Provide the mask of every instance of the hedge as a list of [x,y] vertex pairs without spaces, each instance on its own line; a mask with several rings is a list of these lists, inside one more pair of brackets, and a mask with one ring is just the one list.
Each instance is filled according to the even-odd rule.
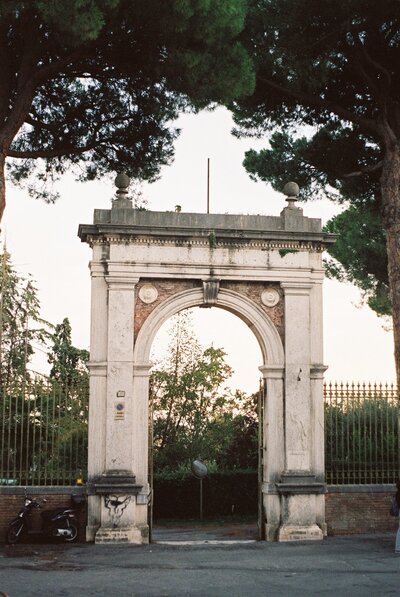
[[[257,471],[247,470],[238,470],[215,473],[210,473],[203,481],[203,517],[208,518],[231,515],[257,515],[258,505],[258,488]],[[155,520],[167,518],[178,519],[195,518],[199,517],[200,481],[191,475],[164,476],[160,474],[154,474],[154,498],[153,515]]]

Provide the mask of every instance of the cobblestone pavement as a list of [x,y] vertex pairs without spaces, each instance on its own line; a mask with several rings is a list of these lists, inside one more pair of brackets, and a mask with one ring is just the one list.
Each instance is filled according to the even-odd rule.
[[400,558],[394,555],[394,535],[387,534],[346,537],[330,537],[321,542],[287,543],[270,543],[262,542],[221,544],[173,545],[154,544],[146,546],[118,545],[97,545],[27,544],[0,548],[0,591],[4,591],[11,597],[27,597],[134,596],[205,596],[209,597],[276,596],[348,595],[369,597],[400,594]]

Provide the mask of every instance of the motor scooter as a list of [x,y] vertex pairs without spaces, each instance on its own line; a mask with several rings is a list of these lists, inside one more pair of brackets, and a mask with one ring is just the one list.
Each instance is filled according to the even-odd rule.
[[40,530],[33,530],[32,527],[31,515],[34,508],[40,508],[47,500],[43,498],[42,502],[25,495],[24,505],[19,512],[16,518],[11,521],[8,527],[6,538],[7,544],[16,544],[26,535],[38,535],[47,536],[51,538],[57,538],[67,542],[72,542],[76,540],[79,534],[79,524],[76,517],[77,509],[85,500],[83,496],[72,496],[72,499],[75,504],[76,508],[60,508],[52,510],[43,511],[41,514],[42,524]]

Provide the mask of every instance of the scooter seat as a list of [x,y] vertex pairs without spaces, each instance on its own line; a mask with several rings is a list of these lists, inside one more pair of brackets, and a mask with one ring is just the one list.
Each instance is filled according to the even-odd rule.
[[41,517],[45,520],[49,520],[54,517],[64,512],[65,512],[66,508],[57,508],[59,509],[50,510],[46,510],[42,512],[41,513]]

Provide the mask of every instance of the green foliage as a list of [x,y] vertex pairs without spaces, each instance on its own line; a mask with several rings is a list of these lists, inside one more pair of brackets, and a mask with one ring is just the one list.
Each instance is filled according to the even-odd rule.
[[399,460],[398,411],[398,404],[385,399],[372,397],[361,401],[352,400],[345,409],[342,404],[333,403],[325,406],[325,447],[327,483],[382,483],[395,482],[398,475]]
[[34,352],[34,342],[44,345],[49,336],[49,324],[40,318],[40,305],[35,286],[31,279],[26,279],[19,275],[12,265],[10,256],[5,250],[0,257],[0,389],[9,386],[11,383],[25,378],[27,374],[27,365]]
[[352,282],[361,289],[364,301],[379,315],[387,316],[391,314],[391,307],[389,291],[388,268],[386,246],[386,236],[379,213],[373,205],[353,205],[327,223],[324,229],[329,232],[339,235],[337,241],[329,250],[330,255],[335,259],[327,261],[326,266],[327,274],[340,280]]
[[42,376],[36,375],[30,379],[14,381],[2,391],[0,413],[0,479],[16,480],[19,485],[54,485],[74,483],[81,471],[86,477],[87,471],[87,429],[88,407],[88,385],[84,383],[70,388],[63,387],[53,380],[51,381]]
[[33,0],[29,3],[9,0],[0,7],[0,48],[4,68],[0,68],[0,139],[4,154],[16,159],[9,163],[9,173],[15,184],[25,184],[32,195],[51,201],[57,197],[52,184],[61,174],[74,168],[80,180],[92,180],[113,171],[125,170],[135,180],[155,180],[162,166],[170,163],[173,157],[173,143],[179,131],[170,126],[181,110],[195,110],[218,101],[227,101],[252,91],[254,76],[251,59],[237,39],[244,26],[246,7],[245,0],[106,0],[72,0],[68,2]]
[[52,336],[53,344],[48,359],[49,363],[53,365],[50,374],[50,378],[55,380],[64,387],[71,387],[77,383],[82,384],[83,379],[87,380],[88,374],[86,364],[89,359],[89,354],[87,350],[78,349],[72,345],[71,334],[71,326],[68,318],[65,318],[61,324],[56,325]]
[[[85,470],[87,461],[88,374],[85,364],[88,358],[88,352],[75,348],[71,342],[71,329],[68,318],[54,328],[40,317],[40,306],[36,288],[31,280],[22,278],[12,266],[10,255],[5,252],[0,257],[0,472],[0,479],[18,479],[20,484],[50,482],[55,483],[70,482],[75,479],[80,469]],[[52,368],[49,380],[29,370],[29,362],[39,343],[44,349],[51,339],[53,343],[49,357]]]
[[[168,356],[151,374],[150,398],[154,416],[154,471],[168,470],[174,471],[183,466],[190,469],[190,462],[199,455],[210,465],[218,468],[242,466],[254,461],[254,439],[252,435],[257,427],[252,414],[245,415],[252,407],[252,400],[238,390],[234,393],[224,386],[232,371],[225,361],[225,354],[222,349],[211,347],[203,349],[194,335],[189,311],[184,311],[174,318],[171,329],[171,340],[168,350]],[[242,441],[240,452],[234,453]]]
[[[329,225],[347,237],[348,253],[343,238],[340,248],[331,252],[341,264],[337,270],[331,267],[331,274],[353,281],[365,292],[368,304],[380,314],[390,312],[385,271],[387,263],[384,258],[385,236],[384,230],[392,227],[398,217],[395,206],[399,191],[395,180],[397,167],[394,156],[399,154],[400,88],[400,16],[397,0],[376,3],[372,0],[350,0],[338,3],[333,0],[304,2],[296,0],[252,0],[245,31],[241,39],[254,59],[257,83],[253,95],[232,103],[238,136],[269,134],[269,147],[259,152],[252,150],[246,153],[244,165],[252,178],[270,182],[275,189],[281,191],[288,180],[296,180],[301,187],[300,200],[325,196],[340,203],[348,202],[357,209]],[[375,255],[378,259],[364,259],[360,252],[364,250],[360,235],[351,235],[343,220],[359,216],[364,238],[372,237],[381,244]]]
[[[257,516],[258,492],[257,472],[253,470],[234,470],[209,474],[203,481],[203,507],[205,517],[229,516],[232,521],[236,514],[240,516],[246,515]],[[166,475],[157,473],[154,478],[154,516],[155,520],[169,518],[179,519],[192,518],[199,518],[199,480],[188,474]]]

